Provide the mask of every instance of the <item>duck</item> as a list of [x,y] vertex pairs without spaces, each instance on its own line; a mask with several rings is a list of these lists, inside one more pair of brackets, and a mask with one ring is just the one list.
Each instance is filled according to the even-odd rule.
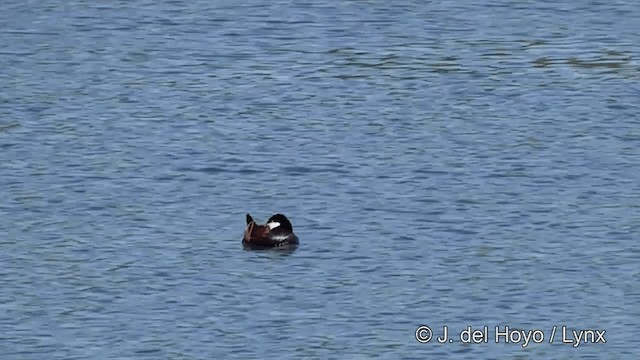
[[260,225],[255,222],[251,215],[246,213],[246,228],[244,232],[242,243],[245,248],[258,249],[280,248],[298,245],[299,241],[298,237],[294,234],[291,222],[285,215],[279,213],[270,217],[264,225]]

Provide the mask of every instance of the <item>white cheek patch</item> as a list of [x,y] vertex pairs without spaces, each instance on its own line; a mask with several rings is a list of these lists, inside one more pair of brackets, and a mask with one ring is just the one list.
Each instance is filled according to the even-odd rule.
[[270,222],[266,224],[269,228],[270,230],[274,230],[273,229],[278,227],[279,225],[280,227],[280,223],[278,222]]

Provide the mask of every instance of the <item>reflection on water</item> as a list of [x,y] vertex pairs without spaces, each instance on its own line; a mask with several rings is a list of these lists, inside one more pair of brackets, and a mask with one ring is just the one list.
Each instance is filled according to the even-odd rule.
[[[8,2],[0,10],[0,272],[0,359],[154,359],[460,358],[640,358],[634,337],[638,318],[640,164],[638,122],[638,25],[640,2],[405,1],[400,3],[349,1],[263,2],[114,2]],[[544,344],[439,345],[417,343],[414,330],[423,323],[437,329],[494,328],[551,329],[554,325],[607,331],[607,344],[586,344],[578,347]],[[263,251],[241,251],[245,211],[291,214],[300,246]]]

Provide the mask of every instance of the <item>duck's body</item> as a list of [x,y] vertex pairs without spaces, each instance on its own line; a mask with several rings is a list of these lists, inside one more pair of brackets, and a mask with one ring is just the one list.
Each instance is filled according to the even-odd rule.
[[243,246],[255,249],[280,248],[298,244],[298,237],[293,233],[292,226],[288,219],[283,214],[277,214],[272,216],[265,225],[258,225],[248,213],[246,219],[247,226],[245,230],[242,242]]

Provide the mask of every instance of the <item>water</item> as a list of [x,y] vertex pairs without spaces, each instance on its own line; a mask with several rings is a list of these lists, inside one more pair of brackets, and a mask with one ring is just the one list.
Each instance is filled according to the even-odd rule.
[[[543,358],[638,359],[636,335],[640,322],[640,126],[639,5],[634,2],[406,1],[401,5],[384,2],[310,0],[287,2],[103,2],[5,1],[0,7],[0,355],[1,359],[306,359]],[[240,244],[246,211],[262,222],[277,211],[289,216],[302,245],[293,253],[243,251]],[[606,344],[563,345],[559,329],[553,345],[548,342],[553,326],[605,331]],[[494,343],[494,326],[544,331],[543,344]],[[413,335],[419,325],[430,325],[438,337],[445,324],[456,342],[419,344]],[[461,344],[458,334],[467,327],[489,327],[489,343]]]

